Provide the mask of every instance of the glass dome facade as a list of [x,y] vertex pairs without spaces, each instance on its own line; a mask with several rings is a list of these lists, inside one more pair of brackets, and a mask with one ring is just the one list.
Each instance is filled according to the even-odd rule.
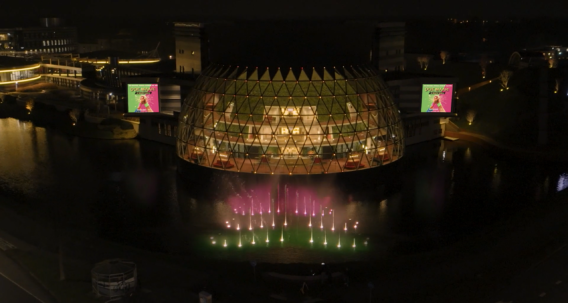
[[375,70],[366,66],[354,66],[338,68],[285,69],[266,69],[213,65],[203,72],[183,104],[178,131],[177,152],[180,158],[191,163],[216,169],[259,174],[283,174],[288,175],[334,173],[367,169],[384,165],[396,161],[402,157],[404,152],[404,140],[402,122],[389,90]]

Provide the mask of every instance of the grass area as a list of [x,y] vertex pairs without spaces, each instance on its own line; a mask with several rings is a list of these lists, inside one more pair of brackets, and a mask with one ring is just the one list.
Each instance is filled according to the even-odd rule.
[[[429,65],[427,70],[420,70],[417,68],[418,64],[417,62],[415,68],[407,69],[407,71],[414,72],[419,72],[427,75],[448,76],[457,77],[459,80],[459,87],[467,87],[486,80],[482,78],[482,72],[481,67],[478,63],[462,62],[448,62],[444,64],[440,61],[432,61]],[[486,79],[491,79],[497,77],[506,66],[496,64],[489,64],[486,68]],[[414,65],[415,62],[409,63]]]
[[[514,72],[508,84],[509,90],[501,91],[501,82],[497,80],[461,95],[457,101],[457,111],[460,118],[453,121],[465,131],[481,134],[494,139],[510,146],[523,147],[535,147],[538,143],[539,122],[538,118],[540,86],[540,70],[536,68],[525,68]],[[564,106],[566,99],[560,94],[550,93],[548,101],[548,145],[557,148],[568,148],[568,140],[564,140],[568,135],[568,120],[565,119]],[[482,82],[481,69],[479,63],[452,62],[442,65],[440,61],[433,61],[426,71],[421,72],[425,74],[453,76],[459,78],[459,88],[467,87]],[[564,71],[559,69],[547,69],[548,89],[551,93],[554,89],[555,79],[562,79]],[[487,67],[487,75],[485,80],[494,79],[507,67],[490,63]],[[469,126],[466,116],[469,110],[476,113],[473,123]]]
[[40,92],[44,90],[56,90],[60,88],[56,85],[52,83],[38,83],[32,85],[21,87],[16,90],[18,92]]
[[105,300],[96,298],[92,292],[91,285],[90,268],[79,262],[66,263],[65,268],[66,280],[60,281],[59,273],[58,258],[56,255],[50,255],[46,253],[32,252],[16,250],[7,251],[12,258],[18,262],[33,274],[40,282],[44,286],[51,292],[60,303],[75,303],[79,302],[86,303],[99,303]]
[[[500,84],[496,83],[491,83],[462,96],[460,99],[461,104],[458,115],[463,118],[455,123],[465,131],[482,134],[495,139],[509,145],[518,146],[535,146],[537,142],[538,129],[534,126],[537,124],[537,105],[535,98],[523,94],[514,87],[502,92],[500,90]],[[475,111],[476,114],[471,126],[465,118],[469,111]]]
[[67,133],[74,135],[91,138],[104,139],[127,139],[136,137],[138,135],[130,123],[115,119],[106,119],[101,122],[100,125],[83,121],[77,122],[75,126],[69,125],[61,129]]
[[[454,122],[465,131],[481,134],[493,138],[510,146],[533,146],[537,145],[538,129],[538,71],[533,69],[525,69],[515,72],[509,82],[509,90],[501,91],[501,84],[498,80],[462,95],[458,101],[458,114],[460,119]],[[470,126],[466,118],[468,111],[476,112],[473,122]]]

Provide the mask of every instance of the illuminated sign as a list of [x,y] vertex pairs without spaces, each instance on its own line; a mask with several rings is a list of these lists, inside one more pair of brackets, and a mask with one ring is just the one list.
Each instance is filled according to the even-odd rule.
[[448,113],[452,112],[452,102],[453,84],[423,84],[422,91],[421,112],[426,113]]
[[160,111],[159,100],[159,95],[158,84],[128,84],[127,88],[128,108],[128,113],[157,113]]

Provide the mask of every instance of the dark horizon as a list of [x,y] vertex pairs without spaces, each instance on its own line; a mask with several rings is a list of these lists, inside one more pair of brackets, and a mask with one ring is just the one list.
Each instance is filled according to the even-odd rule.
[[110,23],[137,19],[141,21],[156,20],[195,20],[199,21],[218,20],[237,20],[241,19],[260,20],[338,19],[342,20],[375,19],[386,20],[435,19],[456,18],[460,19],[477,17],[481,19],[508,18],[565,18],[564,12],[568,4],[558,0],[539,6],[529,4],[521,5],[516,1],[488,1],[476,2],[474,6],[464,8],[463,3],[446,0],[434,0],[426,4],[417,0],[389,1],[355,0],[357,1],[317,0],[309,1],[291,0],[282,5],[256,0],[249,0],[244,3],[224,0],[197,0],[181,2],[167,0],[147,5],[126,1],[117,2],[105,0],[98,1],[96,5],[82,4],[68,0],[61,0],[57,6],[39,1],[6,3],[3,9],[9,13],[0,20],[0,28],[16,23],[20,24],[29,23],[41,17],[58,17],[70,20],[78,20],[89,19],[97,22]]

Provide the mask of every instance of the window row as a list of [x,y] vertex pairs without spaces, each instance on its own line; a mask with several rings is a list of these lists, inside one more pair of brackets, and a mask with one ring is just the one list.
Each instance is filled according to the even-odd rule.
[[43,46],[54,46],[65,45],[70,44],[70,40],[68,39],[59,39],[57,40],[43,40],[42,42]]
[[60,47],[59,48],[55,48],[35,49],[31,49],[24,51],[27,53],[56,53],[67,52],[71,52],[75,50],[75,47]]

